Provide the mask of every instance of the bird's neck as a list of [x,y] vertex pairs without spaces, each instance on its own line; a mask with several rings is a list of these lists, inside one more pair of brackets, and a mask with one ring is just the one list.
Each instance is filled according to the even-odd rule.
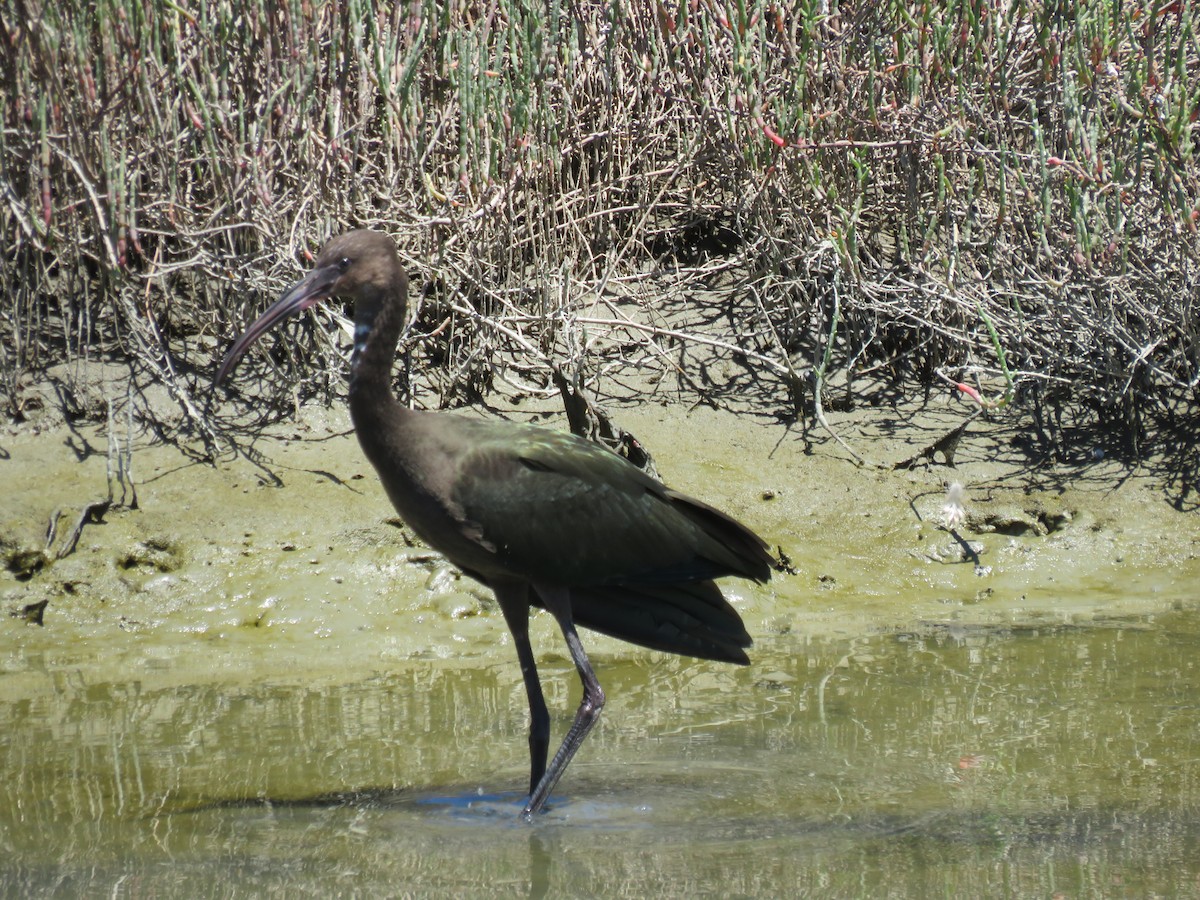
[[392,502],[407,521],[424,521],[429,503],[421,467],[424,458],[418,449],[423,431],[420,423],[429,419],[403,405],[395,397],[391,388],[391,373],[396,355],[397,343],[405,320],[405,309],[401,298],[389,297],[390,302],[379,304],[364,302],[361,294],[356,305],[355,340],[349,385],[349,407],[357,438],[364,454],[377,471]]
[[369,298],[360,298],[356,306],[355,330],[349,387],[352,414],[356,420],[369,413],[392,413],[404,409],[391,392],[391,373],[396,355],[397,343],[404,324],[405,305],[385,295]]

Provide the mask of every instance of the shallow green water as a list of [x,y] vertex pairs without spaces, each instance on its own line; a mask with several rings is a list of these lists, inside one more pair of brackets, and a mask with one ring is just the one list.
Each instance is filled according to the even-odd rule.
[[[940,629],[842,640],[782,636],[758,643],[751,668],[735,668],[636,651],[596,654],[610,705],[540,821],[527,827],[515,818],[527,776],[525,699],[510,647],[498,647],[494,661],[401,661],[375,671],[255,680],[141,677],[96,683],[60,664],[44,671],[45,689],[11,694],[0,699],[0,896],[316,895],[689,896],[1052,896],[1200,895],[1200,612],[1184,611],[1077,627]],[[542,662],[557,740],[577,701],[577,681],[560,655]]]

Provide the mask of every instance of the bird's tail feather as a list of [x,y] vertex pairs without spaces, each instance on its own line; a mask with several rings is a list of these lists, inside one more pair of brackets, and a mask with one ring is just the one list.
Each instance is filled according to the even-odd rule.
[[571,588],[572,614],[577,624],[613,637],[653,649],[701,658],[743,664],[750,662],[745,650],[753,643],[736,610],[729,604],[713,581],[692,581],[666,584],[603,585]]

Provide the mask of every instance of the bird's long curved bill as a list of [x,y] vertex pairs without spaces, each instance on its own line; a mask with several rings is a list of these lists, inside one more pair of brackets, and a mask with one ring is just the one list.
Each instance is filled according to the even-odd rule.
[[313,270],[272,305],[236,340],[224,358],[214,380],[214,385],[220,384],[254,342],[280,322],[328,298],[340,273],[336,266],[324,266]]

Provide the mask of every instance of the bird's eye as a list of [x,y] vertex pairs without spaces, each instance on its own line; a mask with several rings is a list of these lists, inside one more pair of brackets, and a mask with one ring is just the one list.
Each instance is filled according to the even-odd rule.
[[343,273],[348,270],[352,262],[349,257],[343,257],[338,261],[337,266],[338,270]]

